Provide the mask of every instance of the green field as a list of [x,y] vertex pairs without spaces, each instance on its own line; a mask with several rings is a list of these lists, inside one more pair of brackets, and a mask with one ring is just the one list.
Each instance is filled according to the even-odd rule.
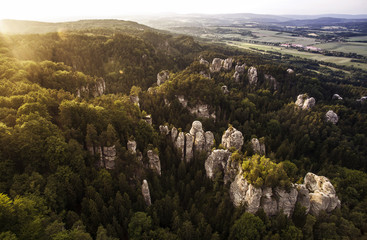
[[[348,53],[356,53],[367,57],[367,43],[357,42],[333,42],[329,43],[315,44],[314,46],[322,49],[330,51],[334,51]],[[363,40],[358,40],[361,41],[365,41]]]
[[287,54],[303,58],[309,59],[334,63],[339,65],[352,66],[365,70],[367,70],[367,64],[351,62],[351,59],[349,58],[342,57],[326,56],[319,54],[308,52],[301,52],[294,49],[289,49],[275,46],[271,46],[241,42],[229,41],[231,42],[226,42],[228,45],[242,48],[254,51],[271,51],[278,52],[283,54]]

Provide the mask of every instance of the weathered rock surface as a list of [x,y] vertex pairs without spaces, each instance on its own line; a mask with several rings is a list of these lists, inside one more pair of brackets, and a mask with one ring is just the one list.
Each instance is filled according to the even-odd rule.
[[106,84],[103,78],[98,78],[94,83],[88,84],[79,88],[76,89],[76,93],[77,97],[88,97],[90,96],[95,97],[102,96],[105,92],[106,88]]
[[203,132],[202,125],[202,123],[201,122],[196,120],[196,122],[195,120],[192,124],[192,126],[189,132],[192,136],[196,136],[194,135],[198,132]]
[[265,187],[262,192],[262,196],[260,205],[263,209],[265,213],[269,216],[273,216],[277,214],[278,212],[278,204],[276,198],[273,193],[272,188],[268,187]]
[[363,103],[367,102],[367,96],[364,96],[362,97],[356,101],[361,101],[359,102]]
[[210,113],[209,108],[210,107],[206,104],[197,104],[196,106],[188,108],[191,114],[198,116],[196,117],[205,118],[214,118],[215,120],[216,116],[215,113]]
[[150,195],[149,186],[147,180],[144,179],[142,185],[142,194],[145,202],[147,206],[150,206],[151,204],[151,199]]
[[335,190],[333,186],[330,182],[329,179],[323,176],[318,176],[312,173],[307,173],[304,179],[304,183],[306,187],[309,191],[310,201],[310,213],[314,215],[318,215],[321,210],[329,212],[340,206],[340,201],[336,195]]
[[258,76],[257,69],[254,67],[250,67],[248,70],[248,76],[249,84],[252,85],[256,85],[258,80]]
[[214,135],[211,131],[207,131],[207,133],[206,131],[204,135],[205,137],[205,145],[204,150],[208,151],[209,152],[214,144]]
[[244,140],[243,136],[241,132],[232,127],[229,127],[222,136],[222,141],[221,143],[224,147],[228,149],[232,147],[236,148],[237,150],[241,150],[242,146],[243,146]]
[[130,98],[130,100],[132,103],[137,105],[140,106],[139,101],[140,101],[139,96],[135,95],[131,95]]
[[209,66],[209,62],[206,60],[202,58],[200,58],[199,63],[205,65],[205,66]]
[[231,70],[232,66],[233,60],[232,58],[228,58],[224,60],[223,63],[223,68],[226,72],[227,71]]
[[158,86],[162,84],[168,80],[169,78],[169,72],[166,70],[164,70],[160,72],[157,75],[157,84]]
[[228,159],[229,158],[231,154],[228,150],[218,149],[213,151],[212,151],[208,158],[206,159],[205,164],[206,174],[208,178],[212,179],[217,171],[222,171],[225,169]]
[[316,101],[313,97],[309,98],[308,98],[307,94],[299,94],[295,103],[298,107],[304,110],[309,109],[310,109],[315,106]]
[[153,150],[149,150],[148,149],[147,154],[149,161],[149,168],[154,171],[158,174],[161,175],[161,165],[159,157],[157,153],[156,154]]
[[296,188],[293,185],[290,189],[290,190],[288,193],[285,189],[277,188],[275,190],[275,194],[278,200],[278,210],[283,210],[284,214],[286,214],[288,217],[291,216],[295,207],[295,205],[297,201],[298,192]]
[[251,141],[253,151],[258,154],[261,155],[265,155],[266,151],[265,153],[265,145],[264,143],[260,143],[260,142],[257,138],[253,138]]
[[114,169],[115,165],[115,163],[116,155],[117,155],[115,145],[114,145],[110,147],[108,147],[104,146],[102,149],[102,153],[104,164],[106,169]]
[[343,100],[343,99],[339,94],[335,94],[332,96],[332,100]]
[[210,67],[210,71],[214,73],[215,72],[219,72],[221,70],[222,66],[222,64],[224,60],[223,60],[219,58],[214,58]]
[[245,203],[246,201],[246,193],[248,189],[248,183],[243,177],[242,172],[236,176],[235,180],[231,183],[230,188],[230,196],[231,200],[234,205],[234,206],[239,207]]
[[240,77],[241,77],[240,73],[236,71],[233,76],[233,78],[236,80],[234,81],[238,83],[239,81],[240,83]]
[[160,125],[159,127],[160,133],[167,136],[170,132],[170,131],[167,125]]
[[171,136],[172,142],[174,142],[175,144],[176,140],[176,139],[178,135],[178,131],[174,126],[171,130]]
[[330,110],[325,114],[326,121],[335,124],[338,122],[339,118],[338,116],[334,111]]
[[288,70],[287,68],[287,73],[289,74],[293,74],[294,72],[294,70],[289,68]]
[[306,213],[308,213],[310,209],[310,198],[309,191],[306,187],[305,184],[297,184],[294,186],[296,186],[298,193],[297,202],[301,205],[306,208]]
[[235,72],[238,72],[240,74],[244,74],[245,70],[245,68],[246,64],[241,64],[243,65],[237,64],[235,67]]
[[247,205],[247,212],[252,213],[256,213],[260,206],[260,203],[262,195],[262,190],[263,189],[254,187],[252,184],[249,184],[249,186],[245,196],[245,202]]
[[177,97],[182,106],[185,108],[187,107],[188,102],[183,95],[181,95],[177,96]]
[[185,150],[185,158],[186,162],[190,162],[193,158],[194,150],[194,135],[193,137],[190,133],[186,133],[185,136],[186,141]]
[[136,141],[130,140],[128,140],[127,145],[128,152],[129,150],[130,152],[135,154],[136,152],[136,148],[137,146]]
[[224,84],[221,88],[221,89],[224,94],[228,94],[229,92],[228,87],[225,85]]
[[178,135],[178,136],[175,143],[176,148],[180,150],[178,151],[181,151],[181,160],[184,160],[185,154],[185,136],[184,132],[180,132]]
[[143,120],[149,124],[150,125],[152,125],[152,118],[150,114],[145,116],[144,115]]
[[264,76],[265,79],[271,87],[275,90],[277,89],[277,82],[276,80],[273,76],[266,74]]

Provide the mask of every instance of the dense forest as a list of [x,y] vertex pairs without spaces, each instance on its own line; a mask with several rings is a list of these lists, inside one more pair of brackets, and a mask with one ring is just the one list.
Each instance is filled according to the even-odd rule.
[[[284,56],[254,53],[198,41],[188,36],[173,35],[127,22],[129,31],[116,30],[112,21],[91,29],[92,20],[88,24],[65,31],[38,34],[0,35],[0,239],[260,239],[367,239],[367,99],[367,72],[351,68],[344,71],[335,71],[318,62]],[[254,213],[247,212],[247,205],[235,207],[231,200],[228,185],[219,172],[213,179],[207,177],[205,168],[208,152],[196,152],[190,161],[183,160],[182,149],[177,148],[171,138],[162,132],[162,127],[177,128],[179,132],[189,132],[195,120],[199,120],[205,130],[213,133],[215,143],[212,149],[223,149],[222,136],[226,130],[234,128],[242,133],[244,141],[239,149],[231,149],[233,161],[239,161],[246,179],[256,187],[287,188],[294,183],[303,184],[305,174],[310,172],[327,177],[335,188],[342,205],[331,212],[321,211],[317,214],[307,214],[305,208],[297,204],[290,217],[281,211],[269,217],[261,207]],[[316,99],[315,105],[305,109],[297,107],[297,96],[302,95]],[[258,138],[267,150],[263,157],[257,155],[251,144],[252,138]],[[226,64],[215,70],[212,61],[219,58],[226,59]],[[329,122],[325,115],[330,110],[337,114],[337,123]],[[159,172],[150,163],[152,155],[159,158]],[[142,194],[146,189],[146,182],[149,188],[150,202]],[[256,68],[256,82],[251,82],[253,76],[251,67]],[[194,110],[203,105],[206,111]]]

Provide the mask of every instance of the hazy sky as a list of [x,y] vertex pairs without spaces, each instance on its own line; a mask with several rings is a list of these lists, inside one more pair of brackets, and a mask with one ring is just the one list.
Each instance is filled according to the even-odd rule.
[[367,0],[231,0],[227,1],[223,0],[181,0],[179,1],[169,0],[73,0],[1,0],[0,13],[0,19],[4,19],[8,18],[15,19],[44,20],[62,20],[74,18],[109,17],[115,17],[132,14],[155,14],[164,12],[177,13],[251,13],[274,14],[322,14],[326,13],[359,14],[367,14]]

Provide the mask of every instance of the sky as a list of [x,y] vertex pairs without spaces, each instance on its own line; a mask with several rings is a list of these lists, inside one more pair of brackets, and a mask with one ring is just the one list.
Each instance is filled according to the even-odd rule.
[[182,0],[178,1],[172,0],[56,0],[1,0],[0,15],[0,19],[16,19],[25,20],[56,21],[89,18],[115,18],[130,15],[159,14],[162,13],[177,13],[181,14],[192,13],[203,13],[207,14],[228,13],[246,13],[269,14],[281,15],[286,14],[314,15],[319,14],[367,14],[367,0],[232,0],[228,1],[220,0]]

